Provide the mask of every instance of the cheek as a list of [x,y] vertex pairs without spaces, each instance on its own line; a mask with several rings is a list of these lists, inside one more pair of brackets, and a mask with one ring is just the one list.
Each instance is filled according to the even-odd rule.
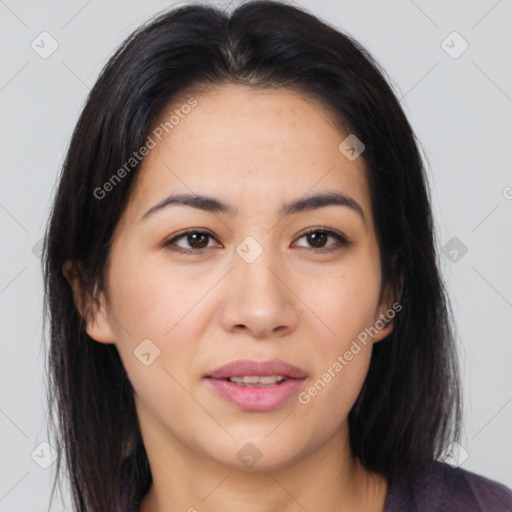
[[372,345],[367,329],[374,325],[380,282],[380,270],[372,257],[361,255],[352,259],[338,272],[329,279],[320,281],[308,280],[310,290],[316,290],[313,295],[314,310],[323,322],[312,336],[316,341],[314,345],[315,374],[299,401],[305,407],[304,415],[325,416],[325,429],[333,428],[347,416],[358,395],[366,377],[371,357]]
[[364,311],[357,311],[358,316],[340,312],[337,323],[333,324],[337,336],[325,336],[315,344],[315,353],[312,357],[315,361],[315,371],[304,390],[297,398],[303,409],[304,417],[317,424],[318,432],[331,432],[339,426],[347,417],[364,383],[368,370],[371,358],[372,346],[370,338],[362,341],[358,336],[365,328]]
[[[172,270],[164,264],[134,259],[118,259],[119,263],[110,274],[112,289],[110,309],[114,319],[112,324],[116,332],[116,345],[126,370],[132,377],[135,389],[139,390],[165,389],[172,390],[175,382],[170,374],[181,382],[186,382],[187,372],[198,349],[196,341],[201,338],[201,324],[198,320],[198,316],[204,313],[199,303],[211,284],[199,282],[189,275]],[[145,367],[142,354],[148,354],[145,362],[152,361]],[[176,393],[181,394],[178,386]]]
[[[304,302],[313,310],[318,318],[323,321],[326,332],[324,339],[331,340],[328,344],[337,347],[358,334],[363,330],[374,323],[380,285],[380,270],[374,266],[370,259],[360,258],[353,258],[350,263],[327,275],[307,278],[303,285],[301,296],[307,298]],[[325,325],[331,328],[326,330]],[[326,335],[330,332],[331,336]]]
[[192,310],[200,298],[201,286],[190,286],[190,281],[178,272],[166,270],[164,264],[153,264],[149,261],[142,261],[132,264],[127,260],[119,265],[111,274],[112,290],[111,311],[135,338],[145,337],[161,339],[184,317]]
[[177,275],[164,272],[156,266],[145,266],[141,264],[128,271],[128,265],[121,265],[112,275],[112,279],[118,283],[112,303],[114,317],[119,320],[116,330],[117,339],[116,346],[126,371],[136,393],[155,417],[178,406],[182,411],[191,406],[189,397],[180,384],[187,386],[187,372],[197,347],[194,342],[195,337],[193,317],[193,305],[198,299],[192,294],[185,294],[184,285]]

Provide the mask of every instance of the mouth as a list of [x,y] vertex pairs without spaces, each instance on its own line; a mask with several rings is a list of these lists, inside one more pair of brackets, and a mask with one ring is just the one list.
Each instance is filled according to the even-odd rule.
[[299,389],[307,378],[307,374],[299,368],[280,360],[274,360],[260,362],[246,359],[233,361],[220,367],[203,377],[217,394],[226,401],[240,409],[255,412],[262,412],[274,410],[284,405]]
[[[277,385],[280,385],[289,378],[279,375],[269,375],[267,376],[236,376],[219,379],[217,380],[223,380],[234,383],[239,386],[246,387],[265,387]],[[212,378],[211,376],[206,378]]]
[[[243,378],[245,383],[251,383],[250,377],[261,379],[265,377],[271,377],[278,380],[289,379],[303,379],[307,377],[306,372],[296,366],[277,359],[265,361],[258,361],[247,359],[238,359],[230,362],[219,367],[208,374],[204,375],[205,378],[224,379],[238,379]],[[271,379],[266,381],[260,383],[273,383]],[[257,383],[258,381],[253,379],[252,382]]]

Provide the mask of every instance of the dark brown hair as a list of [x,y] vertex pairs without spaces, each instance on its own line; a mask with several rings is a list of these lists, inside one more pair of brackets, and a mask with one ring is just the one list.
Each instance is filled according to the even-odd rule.
[[48,404],[53,418],[58,454],[58,475],[65,455],[75,510],[93,512],[137,510],[152,481],[134,405],[133,390],[114,345],[95,342],[86,334],[83,320],[74,303],[72,291],[61,270],[66,260],[80,262],[80,283],[87,294],[103,287],[103,276],[114,229],[127,202],[138,167],[134,168],[101,200],[94,194],[145,142],[152,127],[170,101],[193,87],[242,84],[257,88],[286,87],[322,101],[348,132],[356,135],[367,146],[362,156],[366,167],[383,274],[381,290],[389,283],[399,292],[402,311],[395,317],[393,333],[374,347],[368,376],[349,417],[351,449],[367,468],[384,474],[390,482],[403,471],[413,472],[440,454],[448,443],[459,438],[460,396],[451,315],[439,271],[427,181],[415,136],[380,66],[358,42],[302,9],[275,1],[252,1],[239,6],[230,14],[203,4],[184,6],[161,14],[134,32],[108,61],[88,97],[69,144],[59,181],[44,246],[45,308],[49,321],[48,372]]

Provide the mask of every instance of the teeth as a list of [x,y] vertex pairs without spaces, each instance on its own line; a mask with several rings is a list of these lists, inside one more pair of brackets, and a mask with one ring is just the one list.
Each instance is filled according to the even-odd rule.
[[252,384],[261,385],[272,385],[285,380],[285,377],[278,375],[272,376],[255,376],[233,377],[229,378],[229,380],[239,385],[254,385]]

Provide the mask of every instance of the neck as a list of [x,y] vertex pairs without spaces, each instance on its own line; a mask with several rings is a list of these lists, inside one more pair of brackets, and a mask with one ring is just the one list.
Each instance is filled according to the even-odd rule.
[[[221,510],[227,512],[243,510],[247,512],[300,512],[325,509],[340,512],[383,512],[387,493],[387,483],[384,477],[365,470],[358,460],[351,456],[348,440],[348,424],[344,423],[338,431],[322,446],[313,447],[310,453],[300,458],[266,470],[256,470],[257,466],[246,470],[221,464],[197,451],[193,451],[165,432],[155,435],[154,424],[149,430],[142,420],[141,428],[153,478],[152,486],[141,503],[140,512],[211,512]],[[151,438],[144,435],[144,430],[153,432]]]

